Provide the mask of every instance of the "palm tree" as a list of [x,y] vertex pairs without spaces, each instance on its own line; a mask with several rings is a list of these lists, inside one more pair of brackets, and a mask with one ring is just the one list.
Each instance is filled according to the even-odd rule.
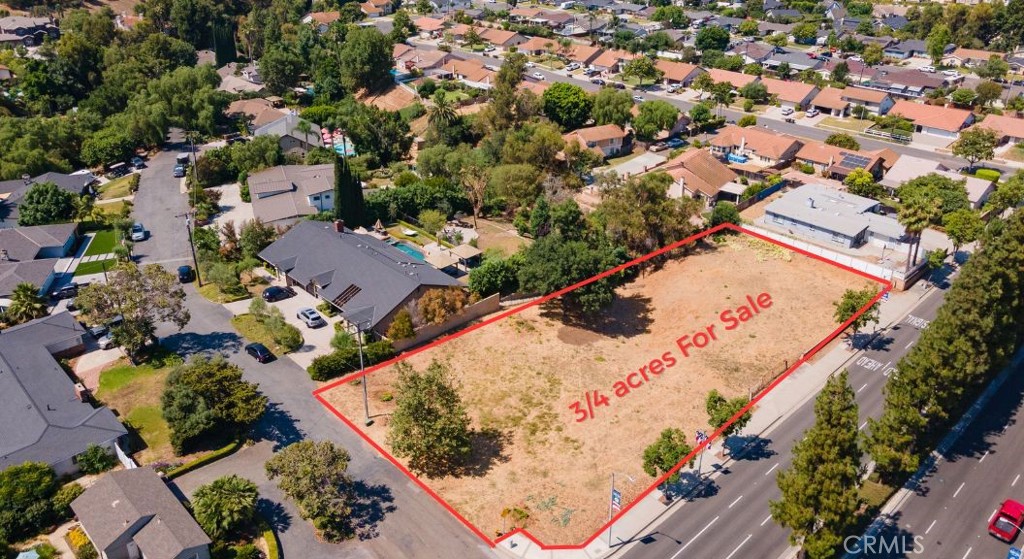
[[47,306],[45,302],[38,294],[39,289],[31,283],[23,282],[17,285],[10,298],[11,303],[6,312],[6,317],[9,322],[13,324],[17,324],[41,317],[45,315],[47,311]]
[[433,105],[428,111],[428,121],[430,125],[437,126],[445,126],[451,124],[459,117],[454,106],[443,90],[435,93],[432,99]]
[[95,201],[93,197],[88,195],[81,195],[73,201],[75,221],[81,222],[89,220],[95,217]]
[[300,119],[296,125],[295,130],[303,134],[304,140],[307,146],[311,144],[308,139],[309,134],[312,132],[312,125],[307,121]]
[[916,264],[922,231],[941,214],[941,198],[929,198],[925,196],[914,196],[902,201],[897,215],[899,223],[904,226],[910,239],[908,247],[908,257],[906,271]]
[[253,518],[259,494],[258,489],[254,483],[235,474],[219,478],[208,484],[198,488],[193,497],[193,504],[196,518],[205,531],[212,536],[217,537],[234,531],[243,526]]

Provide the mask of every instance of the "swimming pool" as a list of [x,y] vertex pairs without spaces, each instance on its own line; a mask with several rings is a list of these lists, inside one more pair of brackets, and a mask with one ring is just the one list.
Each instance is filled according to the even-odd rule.
[[425,260],[424,254],[419,250],[408,244],[401,242],[393,242],[392,246],[415,259],[421,261]]

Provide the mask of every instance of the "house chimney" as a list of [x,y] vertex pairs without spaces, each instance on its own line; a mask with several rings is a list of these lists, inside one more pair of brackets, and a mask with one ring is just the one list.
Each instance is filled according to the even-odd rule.
[[344,220],[335,220],[333,223],[335,232],[339,233],[343,233],[344,231],[344,225],[345,227]]
[[9,259],[9,255],[7,250],[5,249],[0,249],[0,261],[8,261]]
[[809,197],[806,199],[806,203],[809,208],[815,208],[815,206],[813,198]]

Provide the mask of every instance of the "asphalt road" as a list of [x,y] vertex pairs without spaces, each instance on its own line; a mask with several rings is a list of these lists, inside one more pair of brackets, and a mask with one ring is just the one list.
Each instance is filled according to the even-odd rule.
[[[788,531],[776,525],[770,517],[768,501],[780,498],[774,473],[788,466],[793,446],[814,423],[814,401],[813,397],[798,408],[763,439],[751,441],[747,452],[739,455],[701,494],[693,497],[657,527],[654,532],[638,535],[636,544],[619,556],[628,559],[745,559],[755,557],[759,559],[776,559],[788,549]],[[858,353],[848,366],[850,384],[856,392],[862,428],[868,417],[880,416],[883,400],[882,388],[894,365],[913,346],[921,332],[935,315],[944,297],[944,289],[933,288],[901,322],[880,333],[868,348]]]
[[[282,512],[277,518],[284,555],[288,557],[316,559],[355,558],[363,559],[418,558],[495,558],[493,552],[451,515],[326,410],[311,394],[316,387],[304,370],[285,357],[262,365],[240,352],[245,343],[230,324],[231,313],[197,294],[192,284],[186,287],[191,322],[179,333],[172,325],[161,324],[157,333],[164,345],[182,355],[222,353],[245,370],[245,378],[260,385],[260,389],[270,400],[269,411],[257,429],[257,437],[274,442],[274,449],[302,439],[331,440],[345,447],[351,455],[350,472],[358,482],[359,504],[356,515],[359,538],[339,545],[324,544],[316,539],[310,526],[289,502],[270,502],[271,507]],[[156,262],[172,267],[191,260],[182,218],[176,216],[185,212],[187,204],[172,171],[177,145],[155,156],[143,174],[135,206],[136,215],[151,231],[151,239],[138,244],[137,253],[142,264]],[[266,493],[262,496],[273,501],[275,495]]]
[[[957,169],[967,164],[966,160],[949,155],[937,153],[929,149],[924,149],[857,136],[857,140],[864,150],[873,150],[890,149],[897,153],[930,159],[938,161],[952,169]],[[822,141],[837,131],[797,123],[789,123],[759,115],[758,119],[759,125],[773,131],[811,140]],[[537,72],[544,76],[544,81],[573,83],[592,93],[601,87],[591,83],[588,78],[579,77],[545,69],[539,66],[535,66],[526,70],[526,80],[539,81],[532,75]],[[694,103],[686,101],[655,86],[640,93],[647,100],[664,100],[674,105],[684,112],[688,112]],[[486,64],[500,66],[503,59],[460,50],[453,53],[464,58],[481,60]],[[748,113],[732,110],[723,110],[722,114],[729,120],[736,121]],[[1017,169],[985,161],[985,166],[1012,173]],[[431,44],[411,39],[410,43],[433,48]],[[823,117],[817,116],[815,122]]]
[[[1024,467],[1020,458],[1024,455],[1024,428],[1018,421],[1024,395],[1024,376],[1018,369],[961,435],[956,444],[941,457],[916,490],[893,515],[891,524],[881,532],[872,552],[861,555],[872,559],[917,558],[967,559],[972,558],[1002,559],[1006,557],[1011,546],[987,534],[988,522],[1002,502],[1009,498],[1024,502]],[[1019,536],[1013,546],[1020,548],[1024,542]]]

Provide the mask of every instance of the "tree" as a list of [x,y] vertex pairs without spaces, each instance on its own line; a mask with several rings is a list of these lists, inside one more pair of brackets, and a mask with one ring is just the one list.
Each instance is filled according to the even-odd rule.
[[387,331],[387,337],[392,340],[397,340],[410,339],[415,336],[415,332],[410,313],[407,309],[401,309],[395,316]]
[[626,247],[631,255],[640,256],[685,238],[696,231],[690,219],[699,214],[700,206],[691,199],[685,198],[676,199],[668,197],[668,190],[673,179],[663,171],[630,178],[620,186],[605,189],[602,201],[596,211],[598,221],[604,223],[605,231],[613,244]]
[[756,126],[757,122],[757,116],[750,114],[741,117],[737,122],[737,126],[741,127],[745,127]]
[[205,532],[213,538],[220,538],[228,534],[235,533],[254,519],[259,492],[257,486],[249,480],[234,474],[218,478],[207,484],[198,487],[192,497],[194,515]]
[[712,89],[712,97],[720,109],[723,105],[727,106],[732,103],[734,96],[732,85],[726,82],[715,83]]
[[286,44],[272,44],[260,59],[258,66],[261,79],[271,93],[282,94],[298,84],[299,78],[305,68],[304,60]]
[[785,47],[788,43],[788,35],[781,33],[775,33],[764,39],[765,42],[779,48]]
[[422,374],[404,362],[397,365],[398,377],[394,392],[396,407],[391,416],[388,431],[388,442],[395,456],[409,459],[409,469],[431,476],[441,475],[452,472],[471,453],[470,420],[458,391],[446,366],[434,360]]
[[699,127],[710,121],[713,115],[710,109],[704,103],[697,103],[690,109],[689,114],[692,123]]
[[579,86],[563,82],[556,82],[543,92],[542,97],[545,115],[558,124],[565,130],[574,130],[581,127],[589,118],[593,104],[592,98]]
[[942,216],[942,223],[948,237],[953,243],[954,255],[964,245],[980,239],[985,228],[985,222],[976,210],[963,208]]
[[633,104],[630,94],[626,91],[608,87],[599,90],[594,99],[591,115],[596,125],[615,124],[623,128],[630,121]]
[[1016,207],[1024,203],[1024,172],[1019,171],[1010,178],[997,186],[996,190],[990,197],[986,204],[986,210],[991,211],[997,215],[1001,214],[1007,209]]
[[341,61],[341,84],[350,91],[357,91],[364,88],[372,92],[380,91],[387,88],[393,81],[390,71],[394,64],[391,41],[375,27],[359,27],[347,32],[344,43],[338,55]]
[[19,324],[47,315],[47,302],[38,294],[39,289],[31,283],[25,282],[19,282],[10,296],[10,303],[4,316],[5,320],[11,325]]
[[856,195],[874,199],[878,199],[885,194],[884,188],[876,182],[873,175],[865,169],[859,168],[851,171],[849,175],[844,179],[843,183],[849,192]]
[[34,535],[51,524],[53,512],[50,500],[56,493],[59,487],[56,474],[48,464],[41,462],[26,462],[0,470],[0,539],[17,541]]
[[405,158],[412,144],[409,125],[399,113],[381,109],[371,105],[356,104],[353,112],[345,124],[345,129],[361,156],[371,156],[377,165],[385,166]]
[[723,28],[716,25],[708,25],[701,28],[698,32],[695,39],[695,47],[701,51],[710,50],[725,51],[729,43],[730,35],[728,31]]
[[883,60],[884,54],[881,45],[872,43],[872,44],[867,45],[861,55],[864,64],[868,66],[876,66]]
[[977,75],[984,79],[994,80],[1003,79],[1009,71],[1009,64],[999,55],[993,53],[984,64],[974,70]]
[[447,218],[446,214],[434,209],[424,209],[418,216],[418,220],[423,228],[431,235],[435,235],[444,228]]
[[[577,236],[557,232],[546,235],[529,246],[523,254],[523,262],[518,271],[520,287],[522,291],[548,294],[590,278],[625,261],[625,255],[617,252],[603,236],[595,234],[594,242],[582,240]],[[615,278],[605,278],[572,290],[560,299],[566,309],[580,311],[584,313],[593,313],[610,304],[614,298]]]
[[791,33],[797,43],[806,44],[804,43],[813,42],[817,35],[817,27],[812,23],[808,23],[799,23],[793,28]]
[[149,264],[141,268],[132,262],[119,263],[115,270],[107,271],[107,283],[93,283],[81,289],[74,303],[96,323],[108,322],[118,315],[123,316],[123,322],[112,329],[114,340],[126,350],[130,356],[136,357],[146,342],[154,336],[157,322],[169,322],[181,329],[190,321],[190,312],[184,305],[185,293],[176,277],[159,264]]
[[948,27],[944,24],[937,24],[931,29],[926,38],[926,49],[928,54],[932,59],[933,63],[937,65],[941,60],[945,53],[946,46],[953,42],[953,37]]
[[952,151],[955,156],[965,158],[972,170],[979,161],[989,160],[994,157],[994,150],[999,141],[996,135],[991,129],[983,127],[973,127],[961,132],[959,138],[952,144]]
[[[725,425],[748,404],[747,398],[741,396],[727,400],[717,389],[712,389],[706,399],[706,411],[709,416],[709,424],[716,430]],[[749,421],[752,413],[748,409],[720,433],[724,439],[741,430]]]
[[700,91],[702,96],[712,89],[715,84],[714,80],[708,72],[702,72],[692,81],[692,87]]
[[815,401],[815,424],[794,447],[792,465],[777,475],[777,482],[782,494],[780,500],[770,502],[771,513],[776,522],[791,530],[790,543],[801,546],[809,559],[823,559],[833,556],[843,537],[857,521],[859,475],[861,471],[861,451],[858,444],[858,411],[854,393],[848,384],[848,374],[845,370],[838,375],[830,378]]
[[654,100],[643,103],[639,106],[638,114],[633,120],[633,127],[639,139],[651,140],[660,132],[671,129],[679,119],[679,112],[677,108],[665,101]]
[[652,83],[661,79],[664,74],[655,64],[654,60],[646,56],[640,56],[631,60],[625,64],[622,70],[622,77],[627,78],[632,77],[637,79],[641,88],[645,80],[650,79]]
[[1000,98],[1003,92],[1003,87],[998,83],[990,80],[980,83],[975,87],[976,101],[984,107],[988,107],[994,101]]
[[418,301],[420,318],[427,324],[442,324],[460,312],[468,304],[468,298],[464,290],[458,287],[438,288],[428,290]]
[[720,201],[715,204],[709,219],[709,226],[712,227],[725,223],[731,223],[737,225],[742,225],[742,219],[739,212],[734,204],[726,201]]
[[453,103],[443,90],[434,93],[431,99],[432,103],[431,107],[427,111],[429,124],[436,127],[447,126],[458,120],[459,116]]
[[238,240],[243,258],[257,258],[259,253],[273,242],[277,237],[277,232],[276,228],[263,222],[258,218],[245,221],[240,228]]
[[963,107],[969,107],[973,106],[977,99],[977,94],[975,91],[965,87],[962,87],[957,89],[950,94],[950,100],[956,105]]
[[834,133],[826,137],[825,144],[856,151],[860,151],[860,143],[852,136],[845,133]]
[[[877,293],[872,287],[868,286],[860,290],[847,289],[842,296],[841,300],[833,303],[835,308],[834,317],[836,323],[841,325],[852,318],[859,311],[870,303]],[[875,302],[848,325],[854,334],[867,324],[878,322],[880,309],[879,303]]]
[[849,68],[848,64],[844,59],[834,66],[831,72],[831,79],[835,81],[845,83],[849,74]]
[[790,64],[786,61],[784,61],[776,67],[776,73],[781,79],[785,80],[791,73],[791,69]]
[[276,452],[274,456],[264,464],[269,480],[278,480],[278,485],[284,493],[296,502],[303,518],[311,521],[317,533],[328,542],[337,542],[351,536],[349,521],[353,496],[352,480],[347,472],[350,456],[346,450],[329,441],[315,441],[305,440],[290,445]]
[[34,184],[27,192],[19,206],[18,225],[23,226],[44,225],[54,223],[63,223],[71,221],[74,215],[74,195],[51,182]]
[[468,288],[479,297],[486,297],[496,293],[509,294],[515,291],[518,287],[518,268],[522,260],[521,256],[515,255],[507,258],[485,256],[482,264],[470,270]]
[[756,102],[765,102],[768,98],[768,94],[766,86],[759,81],[754,81],[740,88],[740,95],[749,100]]
[[737,30],[741,36],[756,36],[759,32],[759,22],[756,20],[751,18],[747,18],[740,23]]
[[334,163],[334,200],[333,211],[335,219],[343,220],[348,227],[355,227],[368,225],[365,208],[365,203],[361,181],[357,178],[349,165],[346,157],[336,156]]
[[117,460],[110,451],[95,444],[90,444],[85,451],[76,457],[76,461],[79,468],[82,472],[88,475],[94,475],[102,473],[110,469],[116,465]]
[[683,9],[678,6],[671,5],[667,6],[661,6],[657,7],[652,15],[651,20],[659,22],[666,23],[668,27],[675,29],[683,29],[689,26],[691,22],[690,18],[686,15]]
[[[691,453],[692,449],[688,444],[686,434],[679,428],[667,428],[662,431],[657,441],[646,448],[643,453],[643,469],[646,474],[652,477],[658,477],[667,473],[673,469]],[[666,483],[673,484],[679,482],[680,476],[678,471],[666,479]],[[694,460],[691,456],[688,466],[692,467]]]
[[472,164],[462,168],[459,178],[468,199],[472,208],[474,229],[478,226],[477,219],[483,208],[486,196],[486,191],[489,179],[488,170],[484,167],[476,164]]
[[901,193],[900,198],[904,200],[897,213],[897,218],[900,224],[904,226],[906,232],[910,239],[908,246],[907,271],[917,263],[917,254],[922,232],[930,223],[942,216],[942,199],[933,193],[929,192],[923,192],[905,199]]
[[922,197],[939,201],[938,215],[934,215],[930,223],[938,224],[942,215],[961,209],[970,208],[966,187],[966,179],[959,180],[935,173],[931,173],[914,178],[902,184],[895,192],[902,201],[911,198]]

